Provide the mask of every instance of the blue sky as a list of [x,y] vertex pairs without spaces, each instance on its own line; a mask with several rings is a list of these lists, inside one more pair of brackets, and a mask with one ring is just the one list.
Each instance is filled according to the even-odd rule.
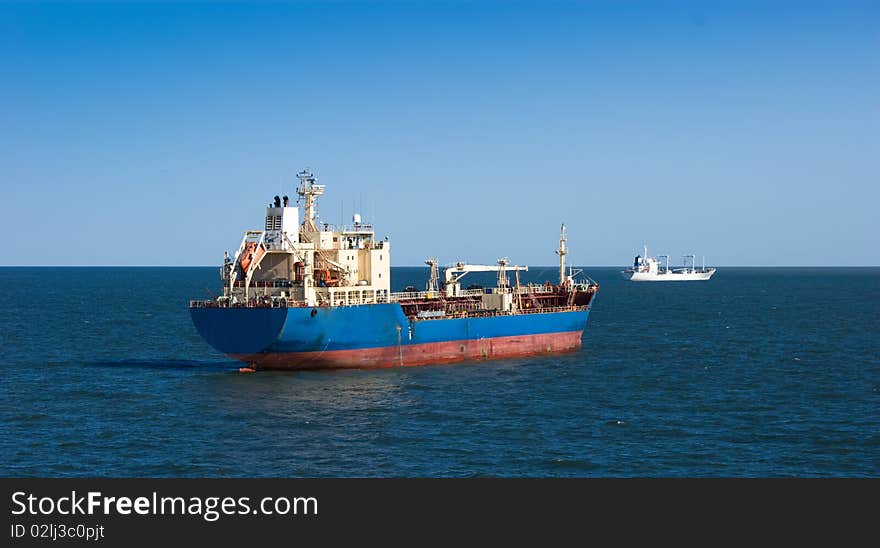
[[623,265],[647,242],[652,253],[694,253],[717,265],[880,265],[878,160],[880,156],[880,5],[875,2],[473,2],[175,3],[125,4],[57,2],[0,4],[0,224],[6,239],[2,265],[214,265],[239,243],[243,229],[261,227],[265,204],[279,192],[294,196],[295,172],[308,165],[328,188],[319,210],[322,219],[334,223],[358,210],[391,239],[394,265],[420,265],[423,259],[490,261],[505,255],[518,264],[554,264],[560,221],[568,224],[572,262],[588,265]]

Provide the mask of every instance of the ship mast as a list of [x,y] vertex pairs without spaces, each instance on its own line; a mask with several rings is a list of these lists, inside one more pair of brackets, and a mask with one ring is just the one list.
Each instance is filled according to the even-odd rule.
[[316,185],[314,175],[307,169],[298,173],[297,176],[301,182],[300,186],[297,190],[297,194],[305,200],[304,209],[304,219],[302,225],[303,231],[313,233],[318,231],[317,225],[315,220],[316,216],[316,198],[324,193],[324,185]]
[[426,260],[425,259],[425,264],[430,265],[430,277],[429,281],[427,285],[427,291],[432,292],[438,291],[439,283],[439,275],[438,262],[439,262],[437,258],[431,258]]
[[565,231],[565,227],[564,222],[561,226],[561,235],[558,249],[555,253],[559,255],[560,261],[560,285],[564,284],[566,280],[565,271],[565,257],[567,253]]
[[506,257],[498,259],[497,264],[499,265],[497,270],[498,274],[498,280],[497,285],[499,289],[506,292],[509,285],[509,282],[506,275],[506,268],[509,263],[509,259]]

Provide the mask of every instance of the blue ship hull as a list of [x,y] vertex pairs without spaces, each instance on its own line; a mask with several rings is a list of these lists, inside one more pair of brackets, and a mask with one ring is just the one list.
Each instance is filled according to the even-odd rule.
[[589,307],[563,311],[477,317],[448,318],[411,321],[397,303],[344,307],[244,308],[191,307],[192,319],[198,331],[210,345],[225,354],[260,368],[296,369],[301,368],[374,367],[405,366],[570,351],[580,347],[582,333],[589,314]]

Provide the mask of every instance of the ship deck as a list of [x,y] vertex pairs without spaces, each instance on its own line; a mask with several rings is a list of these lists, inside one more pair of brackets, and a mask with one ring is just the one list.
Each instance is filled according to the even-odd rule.
[[391,293],[387,298],[379,298],[367,301],[333,305],[323,304],[314,306],[304,301],[272,297],[265,295],[252,297],[246,302],[235,303],[210,300],[193,300],[188,304],[191,308],[341,308],[379,304],[396,303],[400,305],[405,315],[413,321],[429,321],[456,318],[477,318],[587,310],[599,286],[590,286],[581,291],[568,291],[555,286],[542,286],[511,287],[510,294],[518,305],[510,310],[503,310],[483,307],[482,296],[492,290],[476,289],[464,290],[458,295],[450,297],[436,291],[406,292]]

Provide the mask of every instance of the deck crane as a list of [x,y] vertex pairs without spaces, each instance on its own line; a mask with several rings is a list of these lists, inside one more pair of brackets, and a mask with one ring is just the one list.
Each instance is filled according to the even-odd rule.
[[454,266],[446,268],[444,273],[445,281],[445,289],[447,297],[452,297],[460,294],[460,280],[467,274],[471,272],[498,272],[498,287],[503,288],[510,287],[506,275],[507,270],[516,271],[528,271],[528,266],[517,266],[509,267],[509,259],[505,257],[498,260],[496,265],[481,265],[469,264],[462,262],[457,262]]

